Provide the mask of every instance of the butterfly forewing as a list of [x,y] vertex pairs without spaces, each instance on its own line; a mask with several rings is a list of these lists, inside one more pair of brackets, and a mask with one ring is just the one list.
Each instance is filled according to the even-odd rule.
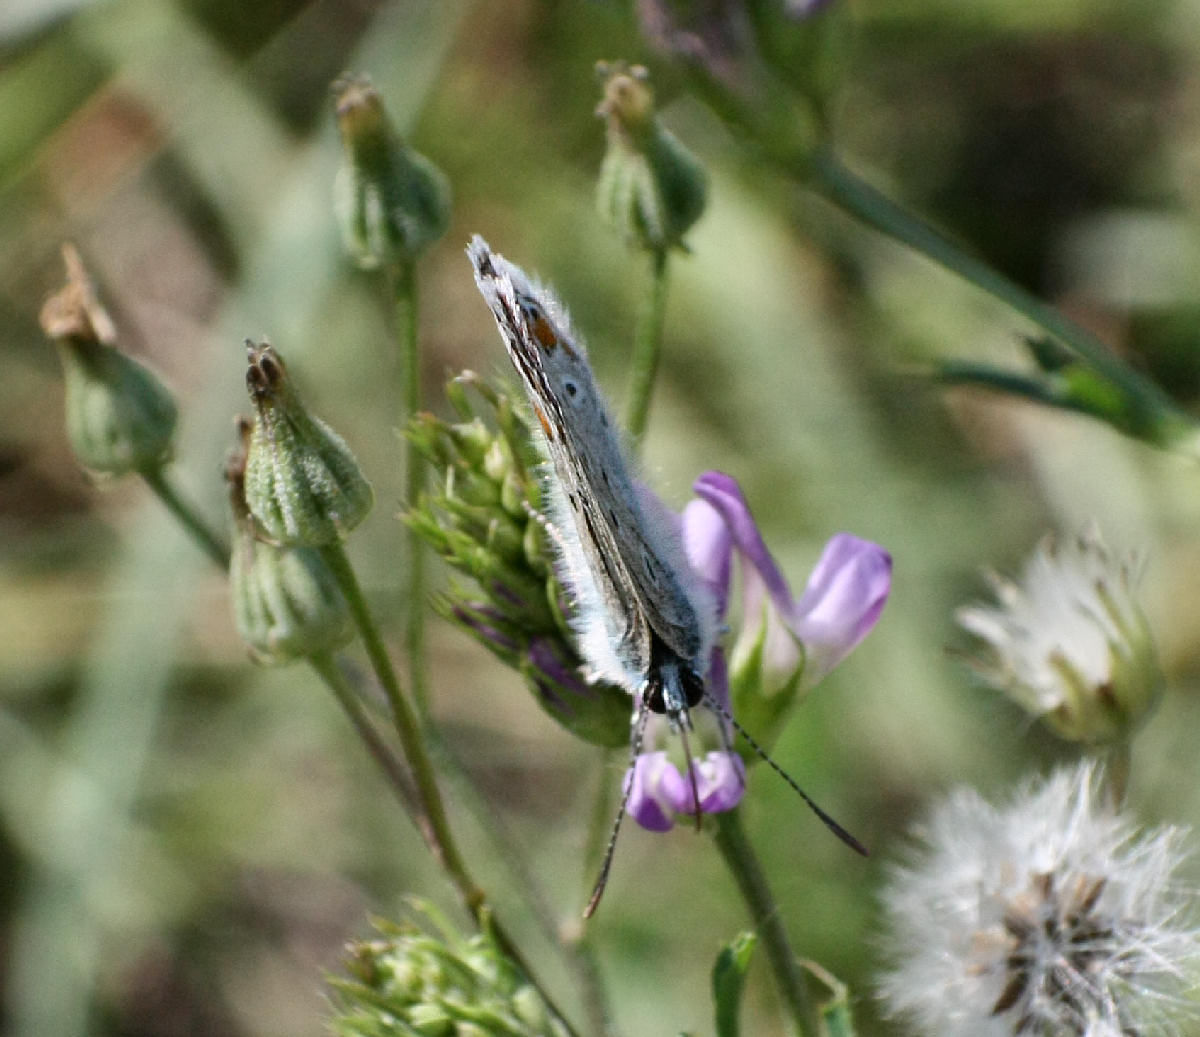
[[693,588],[681,586],[679,575],[687,565],[662,516],[647,516],[622,456],[618,437],[590,370],[584,347],[554,299],[476,237],[469,250],[481,290],[491,306],[512,361],[523,382],[540,425],[553,473],[551,489],[564,498],[590,572],[582,575],[598,582],[599,607],[612,614],[605,621],[622,634],[622,660],[644,680],[650,667],[650,629],[680,658],[704,672],[709,646],[707,606]]

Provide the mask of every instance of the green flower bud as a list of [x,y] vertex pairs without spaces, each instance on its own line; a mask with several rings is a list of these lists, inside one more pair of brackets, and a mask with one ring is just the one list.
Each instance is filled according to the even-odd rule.
[[309,414],[292,389],[282,360],[268,343],[257,345],[247,340],[248,357],[247,388],[257,410],[247,452],[245,479],[245,502],[267,538],[282,545],[321,546],[337,542],[362,521],[373,504],[373,492],[345,442],[325,424]]
[[424,157],[404,145],[391,125],[381,98],[366,76],[344,76],[333,84],[337,120],[343,143],[344,160],[335,182],[335,204],[347,250],[361,268],[370,269],[411,261],[448,229],[450,211],[450,189],[445,176]]
[[[417,1033],[434,1037],[486,1037],[503,1034],[521,1034],[530,1037],[563,1037],[567,1032],[520,969],[500,949],[490,931],[466,941],[427,905],[418,905],[439,932],[430,936],[414,925],[377,924],[383,938],[352,945],[347,968],[350,979],[333,979],[336,1016],[332,1022],[333,1031],[341,1037],[380,1037],[385,1034]],[[408,977],[408,982],[395,982],[397,976]],[[419,984],[410,980],[419,975]]]
[[624,237],[630,245],[657,252],[684,246],[682,238],[704,211],[708,181],[702,165],[675,136],[663,128],[654,113],[653,98],[646,68],[601,62],[596,68],[604,84],[604,98],[596,111],[607,123],[607,150],[601,166],[597,190],[597,202],[600,212]]
[[44,333],[56,343],[64,371],[67,433],[79,463],[97,472],[118,476],[133,472],[159,469],[169,458],[178,411],[172,395],[154,373],[114,347],[115,328],[99,300],[75,247],[66,244],[62,250],[67,269],[67,285],[45,302],[39,317]]
[[523,675],[541,707],[573,734],[597,745],[618,746],[629,743],[630,696],[615,686],[587,682],[563,611],[565,599],[554,572],[544,521],[539,514],[540,492],[536,474],[538,460],[530,429],[502,391],[466,373],[453,381],[446,394],[463,421],[453,425],[428,414],[418,415],[411,424],[408,436],[441,475],[441,490],[426,497],[404,518],[452,567],[476,582],[477,591],[457,587],[434,601],[437,611]]
[[348,606],[321,551],[317,548],[281,546],[257,538],[255,523],[244,502],[246,448],[252,424],[244,418],[238,420],[243,443],[227,460],[225,475],[229,485],[234,524],[234,532],[230,564],[230,583],[235,625],[255,660],[267,664],[279,664],[332,652],[352,639],[354,629]]

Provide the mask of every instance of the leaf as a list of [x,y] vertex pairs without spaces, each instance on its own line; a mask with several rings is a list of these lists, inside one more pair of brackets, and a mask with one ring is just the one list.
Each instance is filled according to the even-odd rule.
[[739,1032],[738,1017],[741,995],[750,959],[757,942],[757,936],[751,932],[742,932],[722,949],[717,958],[712,971],[712,981],[717,1037],[737,1037]]
[[817,963],[812,961],[804,961],[802,967],[820,984],[824,992],[818,1003],[820,1026],[820,1037],[854,1037],[855,1033],[849,1001],[849,991],[847,986]]

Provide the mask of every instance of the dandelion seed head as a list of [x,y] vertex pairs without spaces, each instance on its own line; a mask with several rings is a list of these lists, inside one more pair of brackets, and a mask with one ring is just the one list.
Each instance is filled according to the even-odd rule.
[[1058,772],[1039,786],[1027,786],[1004,808],[993,807],[971,790],[957,790],[940,804],[917,833],[921,845],[894,872],[885,894],[891,969],[880,982],[880,994],[892,1013],[914,1024],[915,1032],[948,1037],[1166,1037],[1200,1025],[1200,1002],[1192,999],[1200,972],[1200,934],[1191,907],[1192,892],[1178,882],[1185,833],[1171,826],[1140,834],[1132,821],[1103,806],[1097,769],[1084,765]]

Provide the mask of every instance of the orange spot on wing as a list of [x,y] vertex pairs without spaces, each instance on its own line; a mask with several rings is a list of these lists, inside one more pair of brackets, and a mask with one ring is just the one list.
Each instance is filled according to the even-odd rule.
[[548,352],[552,351],[558,344],[558,338],[550,322],[543,316],[539,315],[532,324],[532,333],[540,345]]
[[551,427],[545,414],[541,407],[534,405],[534,411],[541,425],[543,431],[548,441],[554,438]]

